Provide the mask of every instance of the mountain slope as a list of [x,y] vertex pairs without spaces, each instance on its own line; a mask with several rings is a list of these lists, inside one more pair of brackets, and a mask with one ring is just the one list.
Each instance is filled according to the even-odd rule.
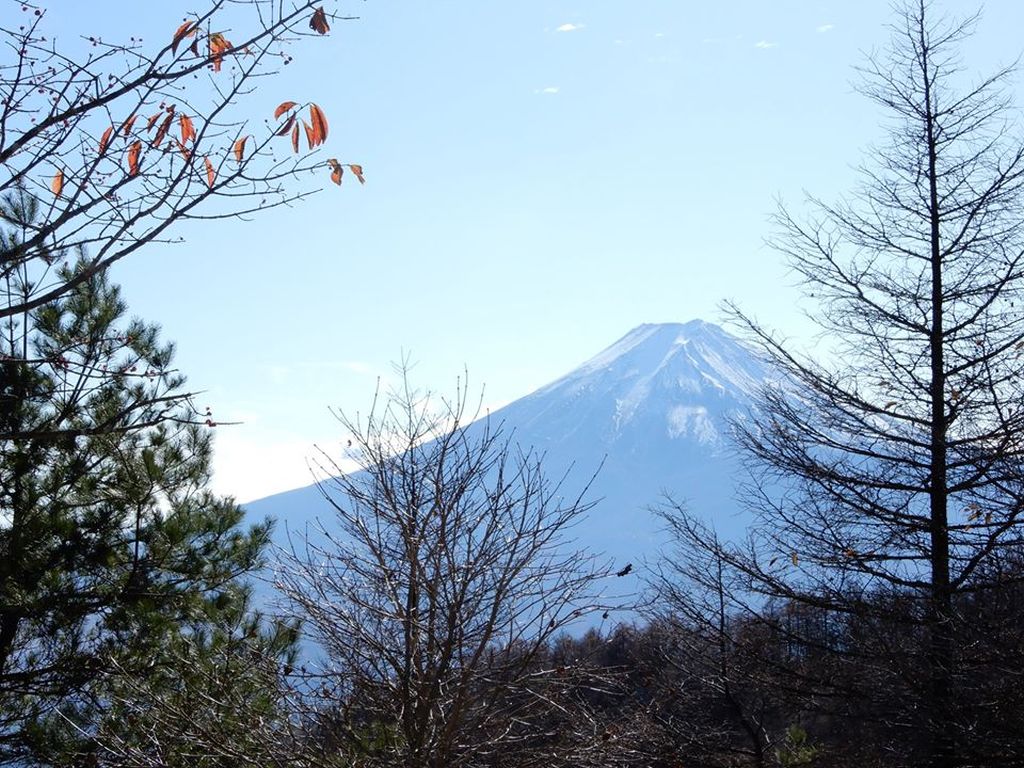
[[[573,497],[600,468],[587,498],[600,500],[574,533],[581,543],[612,556],[620,563],[655,555],[663,540],[658,519],[647,509],[667,490],[713,524],[727,537],[741,534],[745,521],[732,497],[738,465],[728,446],[728,418],[744,415],[768,371],[740,341],[713,324],[697,320],[682,324],[654,324],[640,326],[563,377],[493,413],[489,418],[522,446],[543,454],[546,473],[553,478],[566,474],[563,491]],[[278,518],[278,538],[283,542],[286,528],[301,529],[307,521],[330,512],[314,485],[252,502],[246,506],[250,514]]]
[[732,497],[738,466],[730,448],[728,419],[745,413],[768,371],[740,341],[713,324],[697,320],[684,324],[642,325],[563,377],[492,415],[515,429],[516,439],[546,454],[545,466],[553,473],[576,462],[571,478],[578,483],[604,461],[592,491],[603,500],[595,507],[581,538],[592,546],[626,559],[653,554],[661,543],[660,524],[647,509],[668,491],[728,535],[739,535],[744,524]]

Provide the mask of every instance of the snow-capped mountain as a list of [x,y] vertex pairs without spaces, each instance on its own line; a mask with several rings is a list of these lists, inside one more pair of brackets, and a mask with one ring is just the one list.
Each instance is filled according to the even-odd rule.
[[[663,542],[660,522],[649,510],[667,492],[710,521],[726,536],[739,535],[746,521],[733,497],[739,464],[728,443],[729,418],[745,415],[759,386],[767,379],[768,370],[746,346],[714,324],[696,320],[687,323],[642,325],[561,378],[489,415],[492,427],[497,424],[519,444],[542,455],[545,472],[554,479],[568,473],[562,490],[573,497],[600,468],[588,497],[598,500],[585,522],[573,532],[581,543],[622,563],[654,556]],[[330,511],[314,485],[252,502],[246,506],[250,515],[278,518],[278,536]]]
[[684,324],[650,324],[640,326],[567,375],[498,411],[492,418],[505,421],[537,447],[570,444],[582,436],[590,443],[595,439],[614,452],[644,452],[666,441],[715,456],[726,446],[727,416],[738,411],[745,411],[765,376],[764,368],[748,349],[716,325],[697,320]]
[[515,430],[516,439],[546,454],[544,465],[554,472],[573,464],[572,479],[580,483],[601,464],[601,469],[591,491],[601,499],[579,537],[593,547],[627,560],[653,554],[662,542],[660,523],[648,510],[668,493],[710,521],[726,535],[737,535],[745,525],[733,497],[738,467],[729,439],[729,418],[744,416],[769,372],[748,347],[716,325],[697,320],[684,324],[653,324],[640,326],[562,378],[509,405],[491,416]]

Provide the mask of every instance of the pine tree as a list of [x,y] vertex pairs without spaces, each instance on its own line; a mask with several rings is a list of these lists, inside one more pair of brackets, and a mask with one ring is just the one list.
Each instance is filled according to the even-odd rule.
[[[56,277],[75,285],[75,289],[32,311],[9,317],[0,337],[0,762],[46,760],[87,740],[113,703],[109,695],[114,677],[142,677],[168,658],[166,652],[248,599],[239,578],[258,566],[269,535],[269,522],[242,529],[243,512],[234,501],[209,492],[212,415],[196,411],[182,376],[172,368],[173,346],[161,342],[157,327],[126,316],[126,303],[102,272],[76,282],[82,254],[46,253]],[[37,217],[35,198],[20,191],[4,199],[3,219],[16,224],[2,233],[4,252],[14,251]],[[9,269],[0,285],[10,304],[33,290],[24,271]]]
[[297,625],[265,621],[260,613],[252,610],[247,590],[231,596],[208,602],[206,611],[177,631],[168,634],[165,645],[156,650],[143,677],[120,668],[105,687],[104,695],[109,705],[92,738],[79,740],[74,749],[62,750],[68,768],[90,761],[109,768],[201,768],[230,765],[234,768],[308,766],[309,741],[300,730],[301,723],[291,717],[289,682],[297,658]]

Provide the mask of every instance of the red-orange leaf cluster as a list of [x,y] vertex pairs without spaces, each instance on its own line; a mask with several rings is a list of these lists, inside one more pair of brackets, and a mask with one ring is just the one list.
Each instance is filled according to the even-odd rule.
[[[192,118],[184,114],[176,114],[176,106],[172,104],[165,107],[161,104],[161,109],[147,119],[145,132],[150,132],[156,127],[156,133],[151,143],[154,148],[159,147],[168,135],[177,115],[181,139],[173,137],[173,144],[187,161],[191,159],[192,153],[187,144],[190,140],[195,144],[197,133]],[[128,170],[130,177],[139,173],[139,160],[141,152],[141,141],[136,141],[128,149]],[[115,134],[115,126],[110,126],[105,130],[100,139],[98,149],[100,155],[104,154],[109,147],[111,140]],[[124,137],[129,137],[138,114],[133,114],[122,124],[120,131]]]
[[[98,139],[97,148],[100,158],[110,151],[119,134],[125,141],[125,165],[129,178],[141,174],[144,148],[159,149],[166,138],[168,146],[160,155],[177,150],[189,164],[197,153],[198,132],[193,117],[176,112],[176,105],[161,103],[157,112],[145,119],[144,129],[134,133],[138,113],[131,114],[119,125],[114,123],[107,126]],[[294,101],[283,101],[274,111],[274,119],[286,118],[276,131],[278,136],[289,136],[293,151],[298,154],[301,137],[304,133],[308,150],[312,150],[325,143],[329,132],[328,122],[322,109],[315,102],[308,105],[308,121],[300,117],[297,111],[299,104]],[[196,20],[186,20],[174,31],[169,48],[174,56],[186,41],[191,40],[190,48],[195,56],[202,57],[200,46],[208,46],[208,61],[213,71],[220,72],[225,55],[234,50],[233,44],[220,32],[204,34]],[[322,6],[314,9],[308,25],[316,34],[325,35],[331,30],[327,15]],[[209,155],[204,155],[205,180],[210,189],[216,189],[217,170]],[[232,153],[239,164],[246,163],[247,135],[236,139],[232,146]],[[62,196],[65,183],[64,171],[58,169],[48,185],[55,196]],[[344,165],[333,158],[328,161],[333,183],[341,185]],[[365,182],[361,165],[346,164],[361,184]],[[173,130],[175,119],[179,128]]]
[[328,134],[328,125],[325,117],[321,109],[315,104],[310,104],[310,121],[312,125],[313,133],[313,137],[312,146],[317,146],[325,142]]
[[[317,104],[310,104],[309,109],[310,122],[301,121],[304,129],[308,148],[311,150],[325,142],[328,131],[328,124],[323,112]],[[298,121],[294,111],[277,131],[276,135],[281,136],[290,135],[293,151],[297,153],[300,135]],[[297,107],[297,103],[293,101],[284,101],[275,109],[274,117],[278,118]]]
[[330,29],[325,11],[324,11],[322,6],[315,10],[313,15],[309,23],[310,28],[319,34],[324,35],[328,33]]

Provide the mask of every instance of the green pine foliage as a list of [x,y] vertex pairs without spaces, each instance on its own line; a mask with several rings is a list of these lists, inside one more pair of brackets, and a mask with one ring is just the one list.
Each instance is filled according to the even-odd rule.
[[[249,612],[249,592],[240,579],[260,566],[269,538],[270,522],[243,528],[243,512],[234,501],[209,492],[212,414],[197,410],[180,374],[172,368],[173,346],[161,341],[158,327],[129,317],[119,289],[102,274],[78,280],[81,254],[46,253],[48,272],[40,277],[76,285],[69,293],[33,312],[11,317],[0,329],[0,763],[61,762],[60,756],[98,748],[93,739],[100,732],[118,732],[108,718],[122,710],[116,692],[146,679],[151,696],[162,690],[190,691],[187,674],[222,674],[247,679],[225,659],[245,641],[251,652],[279,663],[294,645],[295,627],[269,626]],[[9,306],[35,289],[18,261],[19,244],[36,220],[36,200],[20,191],[3,200],[0,216],[8,225],[0,236],[0,290]]]
[[302,765],[303,754],[286,707],[287,679],[297,652],[297,626],[263,621],[263,617],[251,609],[247,590],[209,602],[207,611],[180,631],[167,635],[167,644],[150,657],[150,666],[144,675],[133,673],[116,675],[106,694],[111,705],[95,737],[79,745],[79,751],[63,750],[69,767],[90,761],[106,766],[187,768]]

